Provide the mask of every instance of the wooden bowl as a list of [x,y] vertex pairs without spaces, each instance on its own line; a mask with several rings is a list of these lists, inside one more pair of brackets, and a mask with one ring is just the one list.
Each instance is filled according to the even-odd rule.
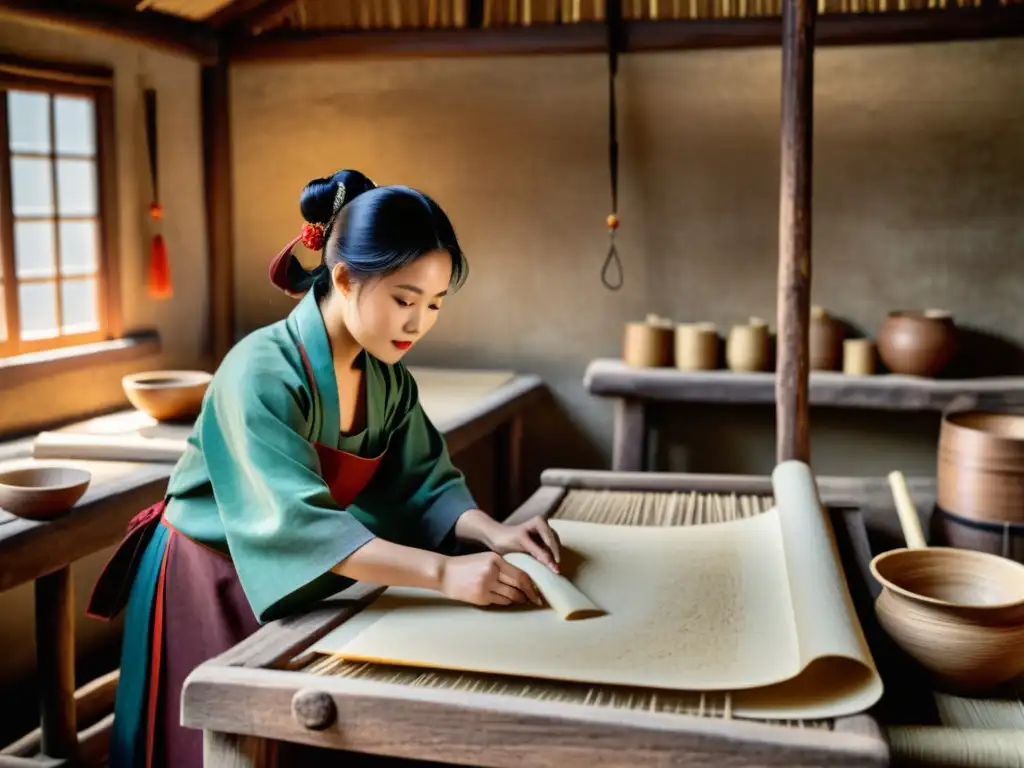
[[899,646],[925,668],[944,689],[965,694],[988,691],[1024,673],[1024,655],[1020,651],[1024,638],[1024,565],[1011,560],[979,552],[940,547],[895,549],[878,556],[870,567],[883,589],[876,602],[876,614],[880,624]]
[[944,416],[940,430],[937,464],[937,503],[940,508],[960,517],[981,522],[1024,523],[1024,413],[965,411]]
[[935,376],[948,366],[952,360],[957,348],[957,329],[950,314],[942,310],[925,310],[921,311],[901,311],[891,312],[883,323],[877,335],[878,353],[885,365],[894,373],[927,377]]
[[205,371],[191,370],[160,370],[135,373],[122,378],[122,387],[129,401],[137,408],[159,421],[183,420],[197,416],[200,410],[205,393],[213,376]]
[[40,465],[0,470],[0,508],[18,516],[33,519],[48,519],[71,509],[85,493],[91,481],[91,473],[84,469],[59,465]]

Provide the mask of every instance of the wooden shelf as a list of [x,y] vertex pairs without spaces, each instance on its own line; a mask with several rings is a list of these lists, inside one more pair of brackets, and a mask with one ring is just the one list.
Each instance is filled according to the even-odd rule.
[[[587,53],[602,53],[606,47],[606,28],[601,22],[588,22],[576,24],[474,29],[332,30],[284,30],[231,38],[225,45],[232,62],[363,57],[521,55]],[[914,43],[1024,36],[1024,4],[948,11],[925,11],[822,15],[817,18],[816,46]],[[637,21],[624,23],[624,51],[639,52],[716,48],[777,46],[781,44],[781,18]]]
[[[1008,407],[1024,405],[1024,377],[1003,377],[953,380],[929,379],[891,374],[868,376],[851,376],[836,372],[811,371],[809,387],[809,401],[811,406],[902,411],[942,411],[959,398],[966,398],[982,407]],[[641,401],[755,404],[769,404],[775,401],[775,373],[735,373],[725,370],[690,372],[669,368],[635,369],[616,359],[596,359],[589,364],[584,375],[584,386],[592,395]]]

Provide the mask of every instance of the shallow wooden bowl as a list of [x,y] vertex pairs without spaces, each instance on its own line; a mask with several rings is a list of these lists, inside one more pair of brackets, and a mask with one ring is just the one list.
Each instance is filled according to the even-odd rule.
[[974,521],[1024,523],[1024,413],[977,411],[966,411],[945,416],[941,423],[937,468],[937,504],[945,511]]
[[73,507],[83,495],[91,482],[91,473],[83,469],[58,465],[46,465],[14,468],[0,471],[0,508],[18,516],[33,519],[47,519],[63,513]]
[[205,371],[191,370],[160,370],[135,373],[122,378],[122,387],[129,401],[137,408],[159,421],[181,420],[195,417],[199,413],[203,398],[213,376]]

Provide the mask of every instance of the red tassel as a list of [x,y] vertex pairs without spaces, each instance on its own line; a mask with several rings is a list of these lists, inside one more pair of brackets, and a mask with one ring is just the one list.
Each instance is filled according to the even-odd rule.
[[165,299],[173,296],[173,288],[171,279],[166,246],[162,235],[156,234],[152,238],[148,276],[148,292],[151,297],[157,299]]

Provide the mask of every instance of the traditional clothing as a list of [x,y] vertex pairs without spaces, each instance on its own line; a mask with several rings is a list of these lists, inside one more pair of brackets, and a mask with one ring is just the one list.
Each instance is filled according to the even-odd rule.
[[180,698],[183,680],[198,664],[229,649],[265,623],[336,593],[353,583],[330,570],[374,537],[435,551],[452,551],[454,522],[475,504],[461,472],[452,465],[444,440],[419,405],[416,383],[402,364],[387,365],[362,352],[359,357],[366,394],[366,426],[358,434],[340,434],[340,409],[330,344],[317,301],[324,285],[318,283],[285,319],[250,334],[231,349],[214,376],[186,450],[172,473],[164,501],[139,514],[97,583],[87,612],[107,620],[127,606],[110,760],[111,768],[188,767],[201,765],[202,733],[180,726]]

